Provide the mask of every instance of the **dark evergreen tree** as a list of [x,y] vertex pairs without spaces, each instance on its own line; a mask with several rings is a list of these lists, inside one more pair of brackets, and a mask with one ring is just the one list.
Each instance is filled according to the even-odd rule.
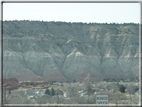
[[9,94],[11,94],[11,90],[9,90]]
[[73,82],[76,82],[76,80],[73,80]]
[[125,93],[125,88],[122,84],[121,86],[120,84],[119,89],[121,93]]
[[50,94],[50,90],[47,88],[45,92],[45,94],[51,95]]
[[55,91],[52,87],[51,91],[51,95],[54,96],[55,95]]

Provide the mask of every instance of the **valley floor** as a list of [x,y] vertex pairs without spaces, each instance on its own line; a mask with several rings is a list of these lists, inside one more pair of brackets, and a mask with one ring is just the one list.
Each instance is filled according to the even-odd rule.
[[[4,104],[96,104],[96,95],[108,95],[108,99],[109,105],[130,104],[139,104],[140,90],[137,82],[105,82],[103,81],[101,82],[96,83],[92,82],[69,82],[71,83],[63,82],[54,82],[49,84],[45,84],[41,86],[39,85],[34,87],[29,85],[29,87],[25,88],[27,86],[22,85],[19,89],[15,90],[6,90],[3,95],[3,100]],[[125,87],[125,91],[126,92],[122,93],[119,87],[123,85]],[[45,89],[43,88],[42,90],[42,87],[49,87]],[[49,92],[47,93],[46,91],[48,88]],[[53,91],[54,89],[54,93]]]

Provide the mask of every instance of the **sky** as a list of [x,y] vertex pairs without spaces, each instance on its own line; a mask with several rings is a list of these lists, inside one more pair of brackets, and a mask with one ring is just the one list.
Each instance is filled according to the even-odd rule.
[[99,23],[131,23],[129,22],[136,23],[140,23],[140,4],[138,3],[3,3],[3,20],[27,20],[54,21],[76,22]]

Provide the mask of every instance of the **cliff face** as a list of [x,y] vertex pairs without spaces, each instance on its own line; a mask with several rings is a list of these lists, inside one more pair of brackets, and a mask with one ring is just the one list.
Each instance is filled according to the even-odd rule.
[[53,81],[65,81],[69,80],[84,81],[99,81],[105,78],[124,78],[139,77],[139,24],[94,24],[76,23],[54,22],[49,22],[11,21],[7,22],[3,22],[3,73],[4,77],[15,77],[19,80],[30,79],[30,77],[35,78],[39,78],[48,80]]

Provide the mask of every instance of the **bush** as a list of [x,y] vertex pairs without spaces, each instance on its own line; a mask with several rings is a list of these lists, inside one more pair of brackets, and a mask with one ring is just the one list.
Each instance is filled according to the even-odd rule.
[[35,87],[37,85],[33,83],[33,87]]
[[[31,82],[30,85],[35,86],[37,86],[35,84]],[[29,84],[28,83],[28,85],[29,85]]]

